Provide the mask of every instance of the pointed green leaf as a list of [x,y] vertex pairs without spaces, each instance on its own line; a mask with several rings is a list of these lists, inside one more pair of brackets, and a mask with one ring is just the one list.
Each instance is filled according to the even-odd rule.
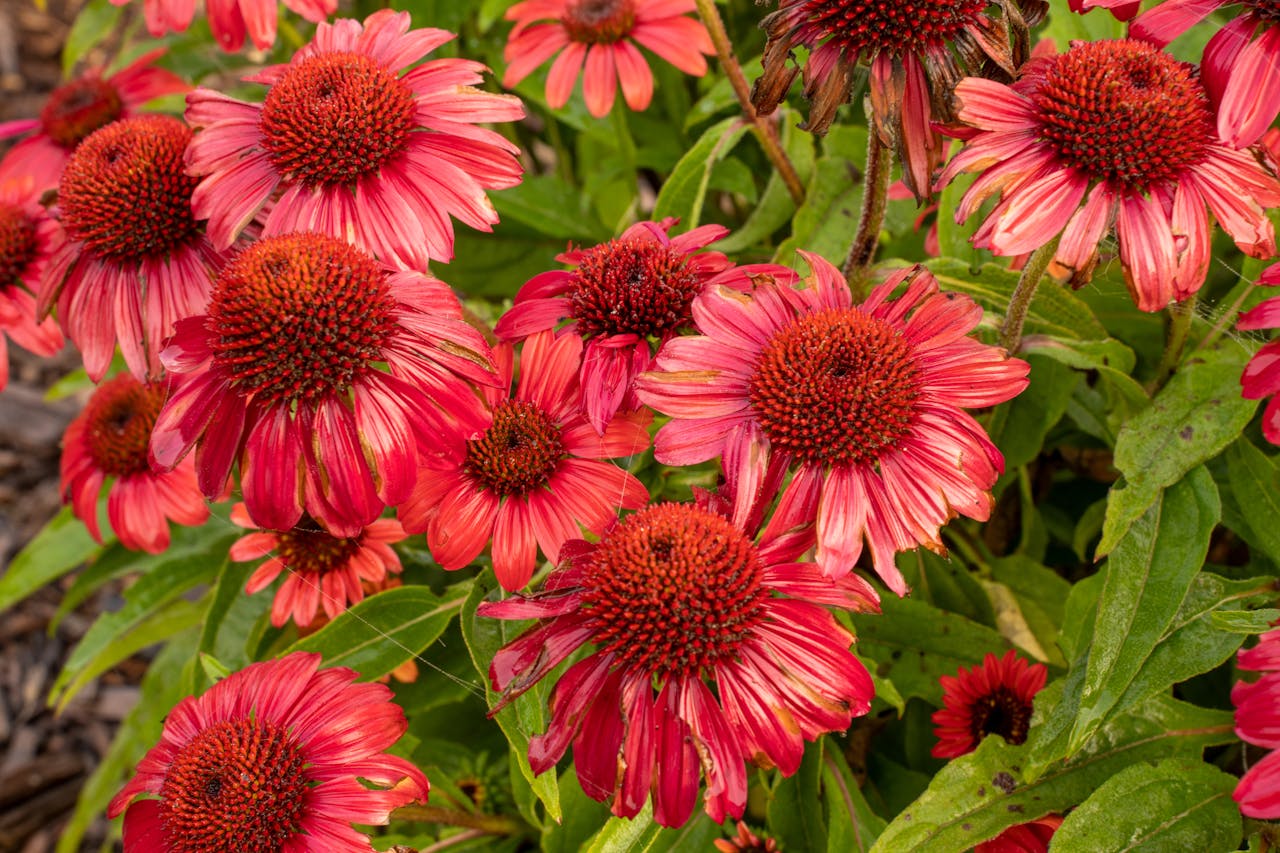
[[1055,853],[1108,853],[1124,851],[1159,853],[1166,851],[1224,851],[1237,849],[1242,837],[1242,818],[1231,796],[1238,779],[1198,760],[1172,759],[1152,765],[1140,764],[1126,768],[1101,785],[1083,804],[1068,815],[1053,837],[1052,846]]
[[46,584],[77,567],[100,551],[102,547],[95,543],[85,527],[73,514],[69,507],[64,507],[14,558],[0,579],[0,611],[5,610]]
[[783,849],[819,851],[827,849],[827,825],[824,817],[821,783],[823,740],[807,744],[799,770],[790,777],[779,780],[771,792],[767,807],[768,825]]
[[711,126],[680,160],[660,191],[655,206],[653,217],[656,221],[667,216],[679,217],[685,231],[694,228],[701,222],[702,210],[714,165],[729,154],[747,131],[748,126],[740,117],[730,117]]
[[1261,549],[1274,561],[1280,563],[1280,526],[1276,522],[1280,517],[1280,466],[1242,436],[1228,448],[1226,455],[1231,488],[1237,505],[1248,526],[1248,531],[1239,531],[1253,546]]
[[867,134],[865,127],[850,125],[834,125],[823,140],[819,157],[806,188],[806,197],[793,219],[791,236],[780,245],[774,256],[774,262],[790,265],[797,264],[796,251],[802,249],[815,253],[838,265],[848,253],[857,225],[864,185],[860,171],[865,161]]

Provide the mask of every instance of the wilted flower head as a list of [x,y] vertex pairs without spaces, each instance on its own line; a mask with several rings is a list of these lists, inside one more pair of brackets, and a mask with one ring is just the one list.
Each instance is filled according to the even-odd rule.
[[428,797],[428,781],[419,769],[405,759],[385,753],[407,730],[407,720],[386,686],[355,682],[360,674],[343,667],[320,670],[321,655],[298,652],[274,661],[253,664],[220,680],[202,696],[185,698],[167,715],[160,741],[138,764],[135,777],[110,801],[108,817],[124,814],[124,853],[189,853],[193,851],[296,851],[300,853],[373,853],[368,837],[350,826],[386,824],[393,809]]
[[1121,262],[1132,297],[1140,309],[1153,312],[1195,293],[1204,282],[1210,258],[1210,211],[1245,253],[1261,258],[1276,253],[1275,235],[1264,208],[1280,205],[1280,183],[1249,153],[1226,147],[1215,133],[1212,108],[1194,69],[1143,41],[1076,42],[1068,53],[1032,60],[1012,87],[982,79],[963,79],[956,88],[958,119],[972,129],[960,133],[968,142],[941,173],[940,186],[964,172],[981,172],[956,209],[957,222],[974,214],[986,199],[999,193],[1000,199],[972,238],[975,245],[1001,255],[1017,255],[1039,248],[1062,234],[1054,259],[1073,274],[1074,284],[1087,282],[1098,259],[1098,243],[1114,228]]
[[567,104],[585,60],[583,89],[588,112],[599,118],[610,113],[619,85],[628,107],[639,112],[649,107],[653,91],[653,75],[637,44],[650,50],[685,73],[695,76],[705,76],[708,67],[703,55],[715,52],[705,26],[686,14],[695,10],[694,0],[527,0],[509,8],[505,17],[515,22],[503,55],[508,65],[502,85],[512,88],[557,52],[545,89],[548,105],[557,109]]
[[858,64],[870,65],[870,94],[876,131],[896,151],[903,168],[903,180],[920,201],[931,194],[932,177],[943,156],[943,143],[932,123],[952,120],[950,94],[955,81],[966,74],[993,73],[1010,80],[1028,55],[1028,27],[1038,23],[1048,6],[1044,0],[931,0],[912,3],[890,0],[780,0],[778,10],[761,20],[768,37],[763,58],[764,73],[753,86],[752,99],[760,113],[771,114],[785,96],[800,69],[794,63],[791,48],[801,46],[811,49],[804,71],[804,96],[812,102],[806,128],[818,134],[825,133],[840,105],[848,101]]

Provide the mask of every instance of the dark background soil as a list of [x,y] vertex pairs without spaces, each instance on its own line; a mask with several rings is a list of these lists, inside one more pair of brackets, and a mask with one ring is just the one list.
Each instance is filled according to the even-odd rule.
[[[45,705],[49,689],[71,649],[101,610],[115,608],[115,590],[108,590],[65,619],[52,635],[48,631],[65,583],[50,585],[0,616],[0,853],[45,853],[53,850],[83,783],[109,746],[117,725],[137,701],[137,682],[146,664],[135,659],[108,673],[78,696],[58,717]],[[8,388],[0,394],[0,568],[7,569],[10,560],[59,508],[58,464],[62,431],[83,403],[79,398],[46,402],[46,389],[79,365],[78,356],[70,346],[54,359],[39,359],[10,344],[10,376]],[[43,10],[30,1],[0,0],[0,121],[37,116],[49,92],[61,81],[60,51],[82,0],[49,0]],[[107,837],[108,824],[101,817],[89,832],[81,849],[99,850]]]

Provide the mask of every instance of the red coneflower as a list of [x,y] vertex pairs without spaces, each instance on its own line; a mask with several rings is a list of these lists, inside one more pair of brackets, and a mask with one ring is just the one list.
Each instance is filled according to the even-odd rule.
[[85,524],[95,541],[102,542],[96,507],[103,484],[109,480],[108,517],[112,530],[125,548],[161,554],[170,543],[169,520],[185,525],[203,525],[209,514],[190,461],[167,472],[153,470],[148,459],[148,446],[155,420],[168,393],[162,384],[144,385],[128,374],[122,374],[98,386],[84,409],[69,425],[64,435],[61,462],[61,489],[64,502],[70,501],[75,515]]
[[167,51],[163,47],[144,54],[121,70],[105,77],[102,68],[89,69],[83,75],[60,86],[53,91],[37,119],[23,119],[0,124],[0,139],[31,134],[11,148],[0,162],[0,183],[17,178],[31,178],[37,196],[57,187],[63,170],[72,151],[93,132],[115,121],[135,114],[142,105],[160,96],[188,91],[192,86],[169,71],[151,65]]
[[427,798],[429,785],[422,771],[405,759],[384,752],[408,729],[404,714],[384,684],[354,683],[360,674],[343,667],[319,670],[320,654],[295,653],[278,660],[254,664],[219,681],[202,696],[184,698],[166,717],[161,739],[138,764],[136,775],[109,803],[108,817],[124,814],[125,853],[186,853],[190,851],[296,851],[300,853],[373,853],[368,837],[350,825],[386,825],[394,808]]
[[311,626],[320,611],[330,620],[365,597],[365,585],[382,583],[388,574],[401,572],[401,562],[390,544],[406,539],[406,533],[396,519],[378,519],[365,526],[356,537],[334,537],[305,515],[288,531],[261,531],[251,520],[243,503],[236,503],[229,517],[234,524],[253,531],[232,544],[229,555],[232,560],[242,562],[268,557],[247,580],[245,593],[254,594],[269,586],[283,571],[288,575],[273,600],[271,623],[279,628],[291,619],[300,628]]
[[[1247,399],[1258,399],[1271,397],[1264,410],[1262,429],[1265,439],[1280,446],[1280,397],[1276,396],[1280,393],[1280,339],[1275,339],[1263,345],[1246,366],[1242,375],[1242,396]],[[1239,317],[1236,327],[1242,330],[1280,329],[1280,295],[1265,300]],[[1280,286],[1280,263],[1269,267],[1261,273],[1257,283],[1261,285]]]
[[715,52],[710,37],[702,23],[685,15],[697,9],[695,0],[526,0],[511,7],[504,17],[515,22],[503,55],[508,65],[502,85],[512,88],[552,56],[560,52],[549,73],[546,89],[547,105],[557,109],[567,104],[584,64],[583,89],[588,112],[599,118],[610,113],[619,85],[629,109],[644,111],[652,100],[653,74],[636,44],[643,46],[688,75],[705,76],[708,67],[703,55]]
[[336,537],[355,537],[381,514],[384,504],[399,504],[408,497],[416,477],[419,443],[429,447],[438,440],[443,424],[454,419],[480,429],[479,403],[468,381],[492,384],[489,349],[479,332],[463,322],[460,303],[445,284],[422,273],[391,270],[357,247],[321,234],[293,234],[267,238],[246,248],[225,267],[214,285],[207,313],[182,320],[162,357],[169,371],[192,376],[172,394],[158,418],[152,440],[153,460],[169,468],[195,446],[199,485],[210,497],[222,493],[233,465],[239,458],[241,487],[249,515],[259,527],[287,531],[296,526],[305,511]]
[[144,115],[120,120],[93,133],[74,150],[61,177],[58,200],[61,223],[66,232],[46,270],[39,301],[42,312],[57,304],[59,322],[81,352],[88,376],[98,382],[111,363],[117,340],[128,369],[140,380],[160,375],[158,353],[178,319],[203,311],[213,276],[225,257],[211,246],[192,213],[191,198],[197,181],[185,173],[182,158],[192,132],[178,120],[168,116]]
[[486,390],[489,424],[480,432],[459,427],[448,429],[444,438],[423,459],[415,491],[399,510],[400,521],[412,532],[426,532],[433,558],[446,570],[458,569],[470,563],[492,538],[492,566],[501,585],[512,592],[525,586],[534,572],[538,550],[554,563],[564,542],[581,536],[580,524],[597,533],[617,517],[619,509],[636,509],[648,502],[648,491],[633,475],[604,459],[634,455],[649,447],[647,427],[652,417],[648,410],[619,414],[600,435],[588,424],[581,408],[577,377],[582,348],[579,338],[543,331],[528,338],[523,345],[519,386],[511,396],[512,355],[509,344],[498,349],[501,387]]
[[57,225],[39,202],[39,194],[30,178],[0,181],[0,392],[7,386],[9,371],[8,350],[2,338],[6,337],[36,355],[49,356],[56,354],[64,345],[63,334],[52,317],[37,321],[35,292],[39,287],[57,235]]
[[703,500],[699,504],[656,504],[627,517],[591,544],[581,541],[564,546],[561,567],[549,576],[543,592],[480,605],[479,615],[502,619],[540,619],[539,623],[495,654],[489,674],[505,705],[584,646],[595,647],[561,676],[551,694],[551,720],[546,733],[531,738],[528,755],[535,774],[551,770],[572,743],[575,769],[584,791],[595,800],[608,801],[615,816],[634,817],[652,795],[654,819],[665,827],[683,826],[695,809],[700,777],[705,779],[704,810],[716,822],[743,815],[747,791],[746,759],[789,775],[799,768],[805,741],[849,727],[852,717],[866,713],[874,691],[869,674],[848,648],[853,638],[824,607],[878,611],[876,593],[854,574],[832,581],[813,564],[797,562],[813,536],[773,536],[768,529],[759,544]]
[[1280,630],[1273,630],[1263,634],[1255,648],[1240,651],[1237,657],[1238,665],[1242,670],[1261,671],[1265,673],[1257,682],[1237,682],[1230,696],[1235,709],[1235,729],[1237,736],[1246,742],[1272,751],[1251,767],[1238,784],[1233,795],[1243,814],[1250,817],[1269,820],[1280,818]]
[[1061,816],[1051,815],[1040,819],[1008,828],[995,838],[978,844],[974,848],[973,853],[1048,853],[1050,841],[1064,820]]
[[1062,234],[1054,260],[1074,273],[1074,284],[1087,282],[1097,262],[1098,242],[1114,227],[1127,284],[1139,309],[1153,312],[1195,293],[1204,282],[1210,256],[1211,229],[1206,207],[1245,253],[1262,258],[1276,253],[1275,235],[1264,208],[1280,205],[1280,182],[1265,171],[1250,153],[1228,148],[1216,135],[1208,98],[1193,69],[1143,41],[1076,42],[1068,53],[1031,60],[1013,87],[983,79],[967,78],[957,85],[958,118],[974,130],[961,133],[968,142],[941,173],[940,186],[963,172],[982,172],[956,208],[957,222],[971,216],[988,197],[1000,193],[1000,199],[974,236],[974,244],[1003,256],[1033,251]]
[[1039,22],[1048,6],[1044,0],[927,0],[905,3],[895,0],[780,0],[778,10],[765,17],[760,24],[768,36],[763,57],[763,74],[753,86],[752,101],[762,114],[771,114],[783,99],[799,71],[792,61],[791,48],[802,45],[811,51],[804,69],[805,97],[812,102],[806,128],[817,134],[825,133],[838,107],[849,99],[856,66],[861,62],[870,65],[870,92],[876,129],[881,139],[896,149],[905,183],[920,201],[931,195],[932,176],[942,161],[944,147],[933,123],[951,120],[950,89],[956,79],[979,71],[990,61],[1011,79],[1028,54],[1028,27]]
[[[278,11],[277,0],[205,0],[205,10],[212,33],[223,50],[229,52],[239,50],[247,33],[256,48],[263,50],[270,48],[276,40]],[[158,38],[169,32],[184,32],[189,26],[194,15],[195,0],[144,0],[144,15],[150,36]],[[337,9],[337,0],[283,0],[286,7],[313,23],[322,22]],[[125,6],[131,0],[111,0],[112,5]]]
[[[723,288],[709,289],[693,303],[693,318],[702,335],[671,340],[637,383],[639,399],[672,418],[655,437],[655,457],[666,465],[690,465],[723,455],[725,470],[743,484],[761,483],[770,464],[798,466],[781,499],[817,522],[817,561],[830,576],[850,572],[867,542],[876,572],[894,592],[905,595],[906,583],[894,564],[894,553],[922,546],[942,551],[939,528],[957,514],[985,521],[992,507],[990,491],[1003,467],[1003,458],[980,426],[963,408],[991,406],[1012,398],[1027,386],[1028,364],[967,336],[981,320],[983,310],[967,297],[940,293],[934,276],[919,267],[896,273],[857,306],[841,273],[822,258],[802,252],[814,272],[806,287],[762,283],[749,295]],[[887,297],[902,283],[907,291],[894,301]]]
[[1048,670],[1042,663],[1033,665],[1010,650],[1000,659],[988,652],[982,664],[967,670],[962,667],[955,676],[941,676],[944,708],[933,713],[934,731],[939,740],[931,752],[935,757],[952,758],[972,752],[986,735],[997,734],[1013,745],[1025,742],[1030,724],[1033,698],[1044,687]]
[[660,222],[640,222],[628,228],[620,237],[587,249],[573,249],[556,257],[559,262],[575,265],[577,269],[546,271],[527,281],[517,294],[513,305],[495,325],[495,335],[505,340],[519,340],[536,332],[555,328],[568,318],[561,332],[576,334],[586,343],[581,370],[582,401],[591,424],[601,433],[616,411],[638,409],[633,380],[653,363],[653,338],[658,349],[692,323],[691,306],[697,294],[719,283],[740,290],[750,290],[756,277],[793,281],[796,275],[781,265],[733,265],[723,253],[697,251],[729,234],[725,227],[707,224],[671,238],[668,233],[679,221],[668,217]]
[[201,130],[192,145],[186,162],[192,173],[203,177],[192,201],[198,217],[208,219],[209,234],[217,246],[226,247],[279,191],[265,218],[263,236],[299,231],[316,231],[354,242],[391,265],[424,270],[430,260],[449,261],[453,255],[454,233],[450,216],[485,232],[499,219],[483,190],[512,187],[522,179],[517,147],[493,131],[477,127],[476,123],[517,120],[525,114],[518,98],[487,93],[473,87],[482,81],[482,64],[462,59],[418,60],[455,36],[441,29],[410,29],[410,13],[385,9],[371,14],[364,24],[348,19],[318,26],[314,40],[299,50],[287,64],[273,66],[245,79],[270,86],[263,105],[244,103],[203,87],[188,95],[187,120]]

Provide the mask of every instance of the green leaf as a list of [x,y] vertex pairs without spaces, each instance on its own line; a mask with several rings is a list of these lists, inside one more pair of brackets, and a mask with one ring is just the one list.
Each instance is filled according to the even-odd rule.
[[413,585],[398,587],[378,593],[344,611],[317,632],[295,642],[283,654],[299,651],[321,652],[326,666],[346,666],[360,673],[362,680],[373,680],[389,672],[406,661],[414,658],[439,638],[463,603],[469,590],[466,586],[448,588],[449,595],[441,599],[425,587]]
[[[1029,335],[1043,334],[1065,340],[1106,340],[1109,334],[1088,306],[1067,288],[1049,282],[1038,288],[1028,312],[1025,331]],[[988,262],[975,270],[965,262],[951,258],[939,258],[926,263],[944,289],[968,294],[987,309],[1002,317],[1021,274]]]
[[1080,377],[1070,368],[1054,360],[1037,355],[1028,355],[1026,359],[1030,365],[1030,383],[1027,388],[1010,401],[997,407],[988,430],[990,437],[1004,455],[1006,469],[1013,469],[1028,463],[1039,454],[1049,431],[1063,415]]
[[1241,815],[1231,796],[1238,779],[1202,762],[1176,758],[1151,765],[1141,764],[1128,767],[1102,784],[1086,801],[1066,817],[1052,839],[1054,853],[1110,853],[1114,851],[1147,851],[1151,853],[1174,850],[1224,851],[1237,849],[1242,837]]
[[891,678],[903,698],[919,697],[936,705],[941,705],[941,687],[938,680],[941,675],[955,675],[959,667],[980,664],[987,653],[1002,654],[1009,647],[1007,642],[996,630],[940,609],[922,601],[887,596],[881,601],[882,613],[877,615],[855,615],[853,619],[858,639],[855,649],[859,657],[874,664],[868,666],[884,678]]
[[660,191],[655,206],[653,217],[656,221],[667,216],[679,217],[685,230],[695,229],[701,220],[702,210],[712,171],[716,163],[727,156],[738,143],[748,128],[741,118],[733,117],[721,121],[710,127],[680,160]]
[[1220,631],[1250,635],[1262,633],[1271,629],[1276,621],[1280,618],[1280,610],[1272,608],[1250,611],[1230,610],[1217,610],[1209,614],[1210,620],[1214,628]]
[[[986,737],[975,752],[950,761],[934,778],[925,793],[893,820],[872,848],[872,853],[894,853],[919,850],[964,851],[1012,826],[1055,813],[1062,813],[1085,800],[1107,780],[1130,765],[1176,757],[1198,759],[1206,747],[1232,741],[1230,712],[1210,711],[1160,696],[1107,723],[1081,753],[1068,762],[1058,762],[1036,779],[1025,774],[1029,744],[1014,746],[995,736]],[[1037,704],[1048,694],[1048,689],[1037,696]]]
[[647,800],[643,808],[634,818],[628,819],[611,817],[591,841],[589,845],[584,845],[583,849],[584,853],[629,853],[641,845],[647,833],[651,832],[654,825],[652,821],[652,802]]
[[816,851],[827,849],[827,827],[824,815],[821,782],[823,763],[824,741],[820,739],[806,746],[801,765],[797,772],[788,778],[781,779],[771,791],[767,806],[768,826],[777,838],[782,849]]
[[[770,175],[760,199],[742,226],[715,244],[715,250],[731,254],[745,250],[766,239],[791,220],[796,211],[796,206],[785,183],[775,169]],[[781,142],[802,181],[807,181],[813,172],[815,157],[813,134],[799,130],[793,112],[784,106],[781,124]]]
[[0,578],[0,611],[7,609],[43,586],[75,568],[99,552],[102,548],[95,543],[85,527],[73,514],[69,507],[64,507],[14,558],[5,573]]
[[81,849],[80,841],[91,824],[100,819],[110,802],[147,751],[159,741],[165,717],[173,706],[186,695],[189,688],[183,673],[196,650],[197,632],[193,630],[177,637],[161,648],[147,668],[140,685],[139,701],[125,718],[108,750],[83,787],[71,818],[63,829],[57,845],[57,853],[73,853]]
[[1247,353],[1237,346],[1228,346],[1206,351],[1183,364],[1147,408],[1125,423],[1118,436],[1114,454],[1114,466],[1124,474],[1124,483],[1111,491],[1098,557],[1110,553],[1131,525],[1156,500],[1161,490],[1182,479],[1189,470],[1217,455],[1238,436],[1252,418],[1258,401],[1242,399],[1238,390],[1239,378]]
[[586,843],[595,836],[611,816],[608,805],[590,798],[582,790],[573,767],[568,767],[560,777],[559,786],[563,811],[563,821],[559,823],[549,823],[544,827],[541,848],[545,853],[578,853]]
[[613,235],[596,217],[583,194],[560,177],[553,175],[533,175],[527,177],[517,186],[489,194],[494,206],[502,218],[515,220],[541,234],[559,240],[595,243],[607,240]]
[[1237,505],[1250,530],[1241,532],[1254,546],[1263,550],[1273,561],[1280,562],[1280,525],[1276,524],[1280,516],[1280,469],[1273,460],[1253,445],[1247,438],[1241,437],[1228,448],[1226,456],[1231,488]]
[[860,170],[865,160],[867,132],[865,127],[850,125],[834,125],[822,143],[822,150],[806,188],[805,201],[797,211],[792,223],[792,235],[781,244],[774,256],[774,262],[790,265],[796,264],[795,251],[802,249],[818,254],[839,266],[848,253],[860,211],[864,185]]
[[826,748],[822,754],[822,771],[823,801],[827,808],[827,822],[828,828],[827,853],[847,853],[851,851],[867,852],[887,823],[870,808],[858,784],[838,748]]
[[1121,700],[1154,649],[1167,632],[1207,554],[1210,535],[1220,516],[1220,502],[1212,478],[1204,468],[1198,468],[1167,490],[1132,527],[1107,562],[1087,668],[1078,710],[1068,742],[1068,754],[1076,752],[1109,715],[1122,709]]
[[[989,564],[992,579],[1009,590],[1015,599],[1023,619],[1045,653],[1044,658],[1058,665],[1064,665],[1068,662],[1059,656],[1054,642],[1064,621],[1065,608],[1072,586],[1054,571],[1022,555],[1015,554],[1007,557],[992,559]],[[1018,645],[1031,650],[1006,632],[1001,631]],[[997,625],[1001,617],[997,606]]]
[[196,555],[186,554],[160,561],[124,592],[124,604],[119,610],[100,615],[73,651],[50,691],[50,700],[63,707],[88,680],[135,652],[195,623],[202,615],[204,608],[179,599],[194,587],[211,581],[225,564],[233,533],[214,536],[205,540],[205,549]]
[[[548,722],[546,698],[554,678],[554,671],[493,716],[510,745],[512,759],[520,774],[544,806],[549,817],[556,823],[563,819],[558,782],[554,771],[535,776],[528,761],[528,748],[531,735],[545,732]],[[498,585],[490,569],[474,579],[472,590],[463,605],[460,620],[463,636],[474,665],[484,682],[488,707],[492,707],[499,697],[490,684],[488,669],[497,651],[520,634],[522,626],[509,620],[478,618],[475,610]],[[542,825],[535,815],[526,810],[523,815],[534,825]]]
[[63,48],[62,57],[63,76],[70,77],[74,68],[87,52],[117,29],[117,25],[123,10],[122,6],[114,6],[107,0],[90,0],[79,13],[72,25]]
[[272,606],[273,593],[265,590],[255,595],[246,594],[245,588],[248,578],[258,568],[255,562],[233,563],[221,573],[210,599],[201,634],[200,649],[205,656],[212,656],[232,670],[239,670],[252,662],[246,643],[255,624]]

